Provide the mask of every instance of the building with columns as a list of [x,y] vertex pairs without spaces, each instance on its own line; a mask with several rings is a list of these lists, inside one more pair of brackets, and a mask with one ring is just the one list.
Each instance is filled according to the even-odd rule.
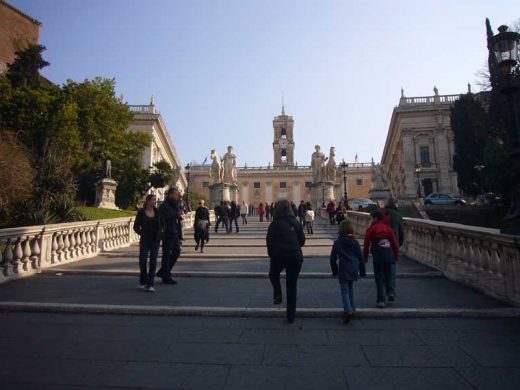
[[[391,191],[393,196],[403,201],[416,200],[419,196],[423,197],[433,192],[440,192],[452,195],[459,195],[457,180],[457,175],[453,168],[453,157],[455,153],[454,136],[450,124],[450,109],[454,102],[459,99],[460,94],[452,95],[439,95],[438,89],[434,86],[434,96],[406,97],[403,90],[399,103],[393,110],[381,161],[385,170],[387,184]],[[477,99],[484,99],[484,93],[475,94]],[[468,84],[468,93],[471,93],[471,88]]]
[[[174,171],[174,176],[170,184],[178,187],[183,193],[187,185],[186,177],[183,172],[181,163],[169,134],[165,123],[159,111],[157,111],[154,98],[152,97],[149,105],[128,105],[129,109],[133,114],[133,121],[127,130],[130,131],[139,131],[151,135],[152,140],[149,146],[145,150],[142,157],[142,169],[153,169],[153,164],[159,161],[164,160],[168,162]],[[159,200],[163,200],[165,192],[168,187],[160,189],[151,188],[150,193],[156,194]]]
[[[287,199],[298,204],[300,200],[311,201],[312,170],[310,166],[298,166],[294,160],[295,141],[294,132],[294,118],[285,113],[283,105],[281,114],[273,118],[273,157],[274,164],[270,166],[251,167],[245,166],[237,167],[239,201],[245,200],[248,204],[257,206],[261,201],[270,203],[280,199]],[[349,163],[346,174],[348,193],[349,198],[368,197],[369,191],[372,187],[372,163]],[[192,164],[190,168],[190,192],[194,192],[206,199],[210,199],[209,185],[213,182],[209,177],[210,165]],[[335,200],[340,200],[343,196],[343,175],[340,168],[338,168],[334,190]],[[239,159],[248,151],[235,150]],[[331,145],[324,145],[323,149],[327,150]],[[323,197],[322,201],[328,202],[330,200]]]

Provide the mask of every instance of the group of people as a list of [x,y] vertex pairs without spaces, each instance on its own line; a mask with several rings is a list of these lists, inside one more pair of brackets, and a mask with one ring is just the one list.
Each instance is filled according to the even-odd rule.
[[[180,255],[183,230],[182,225],[185,211],[179,190],[172,186],[167,192],[165,201],[161,203],[160,207],[156,209],[157,199],[152,193],[146,197],[145,204],[137,213],[133,227],[134,231],[140,236],[139,249],[139,258],[140,274],[138,288],[150,292],[155,292],[154,283],[155,276],[161,277],[163,283],[172,285],[177,283],[172,277],[171,272]],[[161,268],[156,272],[158,253],[162,242],[162,255]]]
[[[395,278],[396,266],[399,255],[399,248],[402,244],[404,239],[403,220],[397,209],[396,202],[390,198],[385,208],[376,210],[371,213],[372,221],[365,233],[363,252],[355,236],[352,224],[346,217],[346,211],[343,218],[339,223],[337,232],[338,236],[332,247],[330,255],[330,265],[333,277],[337,277],[339,283],[344,312],[344,322],[348,323],[354,314],[355,310],[354,293],[354,282],[360,277],[366,276],[366,264],[371,252],[373,260],[374,276],[376,287],[376,307],[385,308],[386,302],[395,300]],[[282,293],[280,279],[280,274],[285,268],[286,272],[287,321],[291,324],[295,321],[297,293],[297,280],[303,264],[303,256],[301,248],[305,243],[305,237],[301,215],[298,211],[299,223],[296,219],[289,202],[285,200],[277,201],[274,207],[274,218],[268,229],[266,241],[270,262],[269,276],[273,289],[273,304],[282,304]]]
[[[330,255],[330,265],[333,276],[338,278],[344,310],[344,322],[348,323],[355,313],[354,290],[354,282],[360,277],[366,276],[366,266],[371,252],[373,260],[374,276],[376,287],[376,306],[383,309],[388,301],[395,301],[395,274],[400,248],[404,240],[403,220],[397,209],[395,201],[390,199],[384,208],[371,212],[372,222],[365,233],[363,252],[355,236],[351,222],[347,219],[345,211],[337,231],[338,237],[333,244]],[[159,276],[165,284],[172,285],[177,283],[172,277],[172,269],[180,255],[182,238],[182,223],[185,211],[178,188],[172,187],[167,190],[165,201],[157,208],[157,198],[153,195],[148,195],[143,208],[138,211],[133,228],[140,237],[139,248],[139,289],[154,293],[154,277]],[[286,200],[279,200],[272,207],[272,221],[268,228],[266,242],[270,263],[269,276],[273,289],[273,304],[281,304],[283,299],[280,278],[281,273],[285,268],[286,276],[287,321],[291,323],[295,321],[297,293],[297,280],[303,264],[302,248],[305,244],[304,226],[312,235],[314,215],[311,203],[302,202],[298,208]],[[218,220],[214,229],[217,233],[219,224],[223,223],[227,233],[231,232],[233,220],[238,233],[238,216],[242,216],[243,224],[247,224],[248,205],[244,202],[241,206],[232,201],[229,206],[224,201],[214,209]],[[194,225],[195,250],[200,248],[203,253],[204,244],[209,241],[210,213],[202,199],[195,212]],[[160,269],[156,272],[158,253],[162,243],[162,257]]]
[[326,211],[329,217],[330,224],[333,225],[337,222],[340,223],[346,218],[347,212],[350,209],[347,202],[346,204],[343,200],[339,201],[337,208],[335,202],[331,199],[326,207]]

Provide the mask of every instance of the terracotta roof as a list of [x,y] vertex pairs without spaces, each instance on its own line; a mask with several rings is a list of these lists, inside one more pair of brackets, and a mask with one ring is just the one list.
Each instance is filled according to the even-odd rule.
[[22,16],[26,18],[35,24],[36,24],[40,26],[43,24],[41,22],[27,14],[10,4],[3,0],[0,0],[0,4],[2,4],[8,7]]

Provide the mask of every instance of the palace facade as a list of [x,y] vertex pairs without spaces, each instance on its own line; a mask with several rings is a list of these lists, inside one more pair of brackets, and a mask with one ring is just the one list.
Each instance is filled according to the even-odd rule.
[[[287,199],[298,204],[300,200],[311,201],[312,170],[310,166],[299,166],[295,164],[294,155],[295,145],[293,117],[286,114],[283,105],[281,115],[273,117],[273,166],[250,167],[246,166],[237,167],[239,201],[245,201],[249,204],[257,206],[261,202],[274,202],[279,199]],[[349,198],[369,197],[369,191],[372,187],[372,163],[349,163],[346,172],[346,179]],[[190,192],[193,192],[206,199],[210,199],[209,185],[213,183],[210,177],[210,165],[198,164],[192,164],[190,168]],[[334,199],[337,201],[343,198],[344,189],[343,184],[343,174],[340,167],[338,167],[334,189]],[[317,207],[331,199],[325,199],[325,190],[323,190],[323,196]],[[325,155],[331,145],[328,145],[324,148]],[[236,151],[239,158],[240,158],[240,151]]]

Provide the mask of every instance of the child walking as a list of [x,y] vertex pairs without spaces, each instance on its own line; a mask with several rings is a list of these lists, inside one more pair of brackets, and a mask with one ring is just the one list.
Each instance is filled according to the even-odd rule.
[[333,276],[338,278],[344,310],[344,323],[347,324],[352,317],[355,310],[353,284],[357,280],[359,275],[363,277],[366,276],[365,264],[360,245],[353,235],[353,228],[350,220],[342,220],[338,227],[338,238],[334,243],[331,251],[330,260],[330,264]]

